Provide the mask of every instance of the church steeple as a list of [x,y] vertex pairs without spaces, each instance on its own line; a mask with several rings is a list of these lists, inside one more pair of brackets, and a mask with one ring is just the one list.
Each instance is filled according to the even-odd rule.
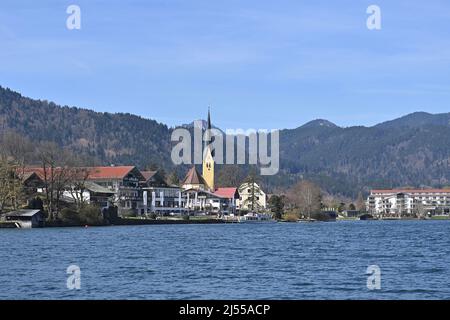
[[211,129],[211,125],[210,112],[210,106],[208,106],[208,116],[207,125],[207,129],[211,130],[209,129]]
[[202,174],[204,179],[207,184],[207,188],[214,192],[215,188],[214,183],[214,166],[215,164],[210,144],[211,140],[211,133],[212,125],[211,127],[210,107],[208,107],[208,112],[207,127],[205,135],[204,153],[203,162],[203,167]]
[[204,142],[204,148],[208,148],[209,145],[211,141],[211,124],[210,111],[210,107],[208,107],[208,112],[207,123],[205,135]]

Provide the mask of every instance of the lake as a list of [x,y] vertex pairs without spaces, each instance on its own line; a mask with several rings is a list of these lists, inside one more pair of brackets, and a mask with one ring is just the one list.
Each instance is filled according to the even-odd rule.
[[[2,248],[0,264],[0,299],[450,299],[450,221],[340,221],[330,223],[225,224],[203,225],[161,225],[76,228],[12,229],[0,229],[0,241]],[[67,269],[72,264],[81,269],[81,290],[69,290],[66,285]],[[366,271],[369,265],[377,265],[381,271],[381,289],[368,290]]]

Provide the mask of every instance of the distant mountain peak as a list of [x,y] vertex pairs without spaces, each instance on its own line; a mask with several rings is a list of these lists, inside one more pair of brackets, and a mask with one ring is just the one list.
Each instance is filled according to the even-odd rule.
[[414,128],[417,127],[434,126],[438,125],[442,126],[446,126],[450,125],[450,113],[435,114],[419,111],[420,112],[415,112],[396,119],[380,123],[375,127],[381,128],[404,127],[410,127]]
[[[199,128],[203,130],[205,130],[208,128],[208,124],[207,120],[200,119],[196,119],[198,120],[195,120],[190,123],[181,125],[181,127],[187,128],[188,129],[195,128]],[[212,126],[211,124],[212,129],[220,129],[212,124]]]
[[337,125],[327,120],[323,119],[317,119],[307,123],[302,126],[304,128],[321,127],[325,127],[334,128],[338,127]]
[[193,127],[199,128],[203,130],[205,130],[207,127],[207,121],[202,119],[198,119],[186,124],[182,124],[181,126],[187,128],[195,128]]

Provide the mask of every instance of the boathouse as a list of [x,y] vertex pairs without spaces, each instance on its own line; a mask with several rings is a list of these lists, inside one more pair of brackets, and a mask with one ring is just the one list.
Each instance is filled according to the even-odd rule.
[[40,210],[30,209],[23,209],[7,213],[5,216],[7,221],[18,222],[21,228],[30,228],[43,227],[45,219],[44,213]]

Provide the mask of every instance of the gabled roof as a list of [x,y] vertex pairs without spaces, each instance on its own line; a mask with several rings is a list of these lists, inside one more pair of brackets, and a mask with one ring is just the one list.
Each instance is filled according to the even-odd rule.
[[203,177],[202,176],[197,170],[195,166],[193,166],[188,172],[184,180],[183,181],[183,185],[189,184],[198,185],[204,185],[206,186],[207,184]]
[[105,166],[101,167],[95,167],[89,168],[89,180],[115,179],[121,179],[125,178],[128,174],[134,170],[138,176],[139,180],[144,180],[145,178],[135,166]]
[[19,210],[7,213],[6,216],[16,216],[31,217],[40,212],[41,212],[41,210],[35,209],[23,209]]
[[[135,166],[112,166],[106,167],[75,167],[71,169],[81,171],[77,173],[75,170],[72,174],[79,174],[81,179],[85,179],[85,174],[89,174],[87,181],[88,180],[118,179],[124,179],[130,172],[134,171],[139,180],[145,180],[144,176],[141,173]],[[44,169],[41,167],[28,167],[24,169],[24,174],[31,175],[34,173],[38,175],[42,180],[45,176],[44,173]],[[56,174],[61,171],[60,167],[54,168]],[[51,168],[47,168],[47,174],[48,176]]]
[[27,171],[25,168],[23,175],[23,181],[26,181],[32,178],[37,178],[42,181],[42,179],[38,173],[34,171]]
[[42,167],[26,167],[23,172],[25,180],[30,178],[33,174],[36,174],[39,178],[44,179],[44,171]]
[[141,173],[145,179],[144,179],[142,183],[144,186],[153,187],[169,187],[169,185],[165,180],[163,176],[158,172],[160,171],[141,171]]
[[205,195],[210,197],[211,198],[221,198],[226,199],[226,198],[211,192],[206,190],[201,189],[189,188],[191,189],[187,189],[182,192],[184,194],[192,193],[196,193],[199,195]]
[[[144,177],[138,169],[134,166],[101,166],[97,167],[76,167],[71,169],[76,169],[80,170],[80,179],[83,179],[83,172],[89,173],[88,180],[116,179],[121,179],[125,178],[128,174],[134,170],[136,174],[140,180],[144,180]],[[44,169],[41,167],[28,167],[24,169],[24,173],[35,173],[42,179],[44,179]],[[62,169],[59,167],[54,168],[56,174]],[[47,168],[47,173],[49,173],[50,168]]]
[[[34,173],[39,178],[44,181],[47,174],[47,178],[50,177],[52,168],[47,167],[44,171],[44,167],[27,167],[23,169],[24,179],[26,180],[34,176]],[[63,169],[67,169],[68,168],[58,167],[54,167],[53,170],[53,175],[59,175],[63,173],[63,171],[65,175],[68,172],[64,172]],[[80,170],[78,171],[73,170],[70,174],[74,177],[79,174],[81,180],[83,174]],[[82,169],[80,168],[69,168],[72,169]]]
[[214,193],[215,194],[221,197],[229,199],[238,198],[239,198],[239,194],[237,188],[233,187],[225,187],[223,188],[217,188]]
[[156,171],[141,171],[141,173],[144,177],[146,182],[147,181],[149,180],[158,172]]
[[115,192],[111,190],[97,184],[91,181],[86,181],[85,184],[85,188],[89,191],[97,193],[110,194],[115,194]]

